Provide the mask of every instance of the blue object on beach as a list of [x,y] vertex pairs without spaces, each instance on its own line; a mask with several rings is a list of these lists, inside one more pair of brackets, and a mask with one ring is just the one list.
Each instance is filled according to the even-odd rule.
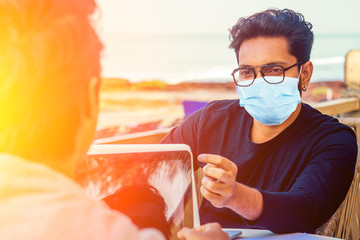
[[194,112],[204,107],[205,107],[208,102],[204,101],[197,101],[189,100],[185,100],[182,102],[183,106],[185,115],[185,119],[186,118]]

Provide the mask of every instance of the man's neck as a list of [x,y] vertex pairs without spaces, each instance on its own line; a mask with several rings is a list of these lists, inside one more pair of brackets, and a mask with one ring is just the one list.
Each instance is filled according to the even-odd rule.
[[261,123],[253,118],[253,122],[251,126],[250,133],[249,137],[251,141],[258,144],[266,142],[272,139],[278,135],[288,127],[295,121],[299,114],[301,109],[301,103],[299,103],[296,109],[282,124],[273,126],[265,125]]

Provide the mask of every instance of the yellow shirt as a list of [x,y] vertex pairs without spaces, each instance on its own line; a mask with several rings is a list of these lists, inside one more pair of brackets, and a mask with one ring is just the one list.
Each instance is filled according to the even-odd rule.
[[140,231],[131,221],[129,218],[119,212],[110,209],[104,202],[95,200],[88,197],[83,192],[80,186],[67,177],[47,166],[29,161],[13,155],[7,154],[0,154],[0,239],[5,240],[58,240],[79,240],[84,239],[88,240],[97,239],[105,240],[120,239],[160,240],[165,238],[160,232],[154,229],[145,229]]

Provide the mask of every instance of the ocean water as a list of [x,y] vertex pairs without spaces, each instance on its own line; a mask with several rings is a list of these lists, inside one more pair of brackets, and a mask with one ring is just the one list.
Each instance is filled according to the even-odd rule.
[[[126,34],[119,34],[117,35],[103,35],[102,39],[105,45],[102,61],[103,77],[125,78],[132,82],[136,82],[150,80],[160,80],[170,83],[177,83],[186,81],[207,82],[223,82],[232,81],[231,73],[236,67],[236,59],[234,51],[228,48],[230,42],[227,34],[209,35],[164,35]],[[344,65],[347,52],[352,49],[360,49],[360,35],[315,34],[315,38],[312,52],[311,59],[314,64],[314,70],[312,81],[325,81],[344,80]]]

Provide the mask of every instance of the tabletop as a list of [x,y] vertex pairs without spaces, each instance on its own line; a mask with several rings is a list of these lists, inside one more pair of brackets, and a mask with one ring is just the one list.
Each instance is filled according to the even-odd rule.
[[272,232],[267,230],[253,229],[246,229],[228,228],[224,228],[224,230],[241,230],[242,232],[241,236],[235,239],[253,239],[251,238],[258,239],[283,239],[283,240],[287,239],[291,240],[292,239],[317,239],[332,240],[339,239],[337,238],[324,236],[320,235],[310,234],[303,234],[299,233],[295,234],[276,234]]

